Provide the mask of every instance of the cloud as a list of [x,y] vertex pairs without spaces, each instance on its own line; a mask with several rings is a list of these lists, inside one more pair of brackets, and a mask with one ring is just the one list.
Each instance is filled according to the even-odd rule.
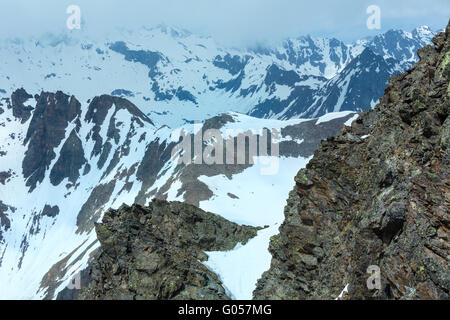
[[450,2],[446,0],[378,0],[317,0],[313,1],[299,0],[133,0],[129,1],[117,0],[42,0],[38,1],[22,0],[2,0],[0,6],[2,17],[0,21],[0,37],[13,36],[35,35],[46,32],[61,32],[65,30],[67,17],[66,8],[73,3],[81,7],[84,26],[88,32],[99,34],[111,31],[118,27],[136,28],[144,25],[153,26],[163,23],[185,28],[194,32],[212,36],[222,43],[230,45],[251,45],[263,42],[277,42],[284,38],[308,34],[314,35],[333,36],[348,41],[374,33],[366,29],[366,8],[373,4],[380,6],[382,15],[382,25],[384,30],[392,27],[407,29],[426,24],[434,28],[444,28],[450,15]]

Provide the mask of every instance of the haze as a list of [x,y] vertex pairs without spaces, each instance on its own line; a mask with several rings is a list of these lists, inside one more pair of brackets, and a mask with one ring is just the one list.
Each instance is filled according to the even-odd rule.
[[[184,28],[198,34],[213,36],[217,41],[226,45],[239,46],[246,46],[264,43],[274,43],[286,38],[309,34],[316,36],[334,37],[348,42],[377,34],[392,28],[410,30],[421,25],[428,25],[434,30],[442,29],[447,23],[450,16],[450,0],[432,0],[428,1],[418,0],[375,1],[357,0],[317,0],[313,2],[301,0],[147,0],[133,0],[129,1],[117,0],[42,0],[38,1],[24,0],[2,0],[0,6],[1,13],[0,28],[0,37],[14,37],[35,36],[48,32],[57,33],[66,32],[66,8],[73,3],[81,7],[83,24],[81,32],[98,35],[112,31],[119,27],[133,28],[163,24]],[[366,8],[370,5],[378,5],[381,9],[382,30],[368,30],[366,26],[367,15]]]

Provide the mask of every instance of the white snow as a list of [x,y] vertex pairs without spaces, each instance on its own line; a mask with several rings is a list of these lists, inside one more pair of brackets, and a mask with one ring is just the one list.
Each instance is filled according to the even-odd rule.
[[[268,224],[269,228],[259,231],[258,235],[244,246],[238,245],[234,250],[227,252],[208,252],[209,260],[205,263],[210,269],[218,274],[224,285],[235,299],[251,299],[257,281],[263,273],[270,267],[271,255],[268,250],[270,237],[278,233],[278,229],[284,218],[284,208],[289,193],[295,185],[293,178],[301,168],[305,167],[310,159],[298,158],[280,158],[279,174],[264,176],[260,175],[260,168],[256,165],[235,176],[230,180],[223,176],[207,177],[203,176],[198,179],[205,182],[214,193],[214,197],[207,201],[200,202],[200,208],[206,211],[212,211],[231,221],[242,224],[262,227]],[[238,195],[240,199],[231,199],[228,193]]]
[[258,236],[252,239],[243,247],[240,243],[233,251],[227,252],[207,252],[209,260],[203,263],[209,268],[218,274],[225,287],[233,299],[244,300],[248,300],[252,299],[252,293],[255,289],[257,280],[261,277],[262,273],[268,270],[270,267],[271,256],[268,251],[268,245],[271,237],[278,232],[278,225],[274,225],[258,232]]

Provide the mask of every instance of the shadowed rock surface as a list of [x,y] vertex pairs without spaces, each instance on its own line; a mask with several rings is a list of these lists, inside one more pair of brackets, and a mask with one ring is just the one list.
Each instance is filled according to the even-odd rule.
[[[348,299],[449,299],[450,285],[449,265],[450,255],[450,182],[449,175],[450,153],[450,121],[448,117],[450,102],[450,26],[445,31],[433,39],[435,46],[428,46],[418,51],[421,60],[408,72],[391,78],[380,104],[372,111],[365,112],[339,135],[323,142],[306,169],[302,169],[295,178],[296,186],[290,194],[285,211],[285,221],[280,228],[280,233],[271,239],[270,250],[273,257],[271,267],[259,281],[253,296],[257,299],[335,299],[348,283],[349,285]],[[371,276],[365,272],[372,264],[381,268],[381,289],[369,290],[365,281]]]
[[[34,190],[37,184],[43,181],[47,169],[56,156],[55,149],[65,137],[66,129],[73,120],[76,120],[74,132],[79,130],[80,123],[77,118],[81,113],[81,105],[74,96],[69,96],[58,90],[57,94],[44,92],[39,96],[35,97],[37,104],[28,128],[24,144],[28,146],[22,165],[23,170],[23,174],[27,181],[26,185],[30,187],[30,192]],[[52,175],[52,181],[61,181],[63,178],[59,176],[65,174],[64,166],[70,165],[73,155],[67,156],[68,152],[71,148],[70,144],[64,148],[64,155],[66,159],[63,160],[64,164],[59,162],[57,168]],[[84,161],[80,160],[75,162],[74,168]],[[71,178],[75,178],[73,173],[75,169],[70,170]]]
[[84,289],[78,297],[80,299],[229,299],[218,277],[200,262],[208,259],[204,251],[225,251],[233,249],[239,242],[244,244],[257,233],[257,228],[238,225],[213,214],[202,211],[194,206],[177,202],[155,200],[147,207],[136,205],[129,207],[124,205],[118,210],[111,210],[106,213],[101,224],[96,224],[96,230],[101,246],[89,272],[92,281],[88,288]]

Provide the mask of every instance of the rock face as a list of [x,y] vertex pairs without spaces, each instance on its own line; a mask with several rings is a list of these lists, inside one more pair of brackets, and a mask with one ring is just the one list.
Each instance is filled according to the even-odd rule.
[[[88,274],[93,279],[88,288],[84,289],[78,297],[80,299],[230,299],[217,276],[204,266],[200,261],[207,260],[207,255],[202,251],[224,251],[233,249],[239,242],[245,243],[257,233],[257,228],[237,225],[217,216],[187,204],[154,200],[149,207],[134,205],[130,207],[124,205],[117,211],[111,210],[106,213],[101,224],[96,224],[97,237],[102,245]],[[67,291],[61,294],[68,296]]]
[[[3,239],[2,231],[7,231],[11,226],[11,222],[9,218],[7,213],[8,211],[13,212],[16,210],[12,207],[5,204],[1,201],[0,202],[0,243],[2,243]],[[0,257],[0,267],[2,263],[2,257]]]
[[[285,211],[285,221],[280,228],[280,234],[271,238],[270,251],[273,257],[270,269],[259,281],[253,296],[258,299],[335,299],[348,283],[348,299],[450,299],[450,283],[449,265],[450,257],[450,177],[449,173],[450,155],[450,120],[448,116],[450,104],[450,24],[445,31],[434,38],[434,45],[419,50],[420,61],[407,72],[391,78],[379,105],[372,111],[365,112],[339,135],[323,142],[306,169],[302,169],[295,178],[296,186],[290,194]],[[368,266],[380,267],[380,287],[370,290],[367,284]]]

